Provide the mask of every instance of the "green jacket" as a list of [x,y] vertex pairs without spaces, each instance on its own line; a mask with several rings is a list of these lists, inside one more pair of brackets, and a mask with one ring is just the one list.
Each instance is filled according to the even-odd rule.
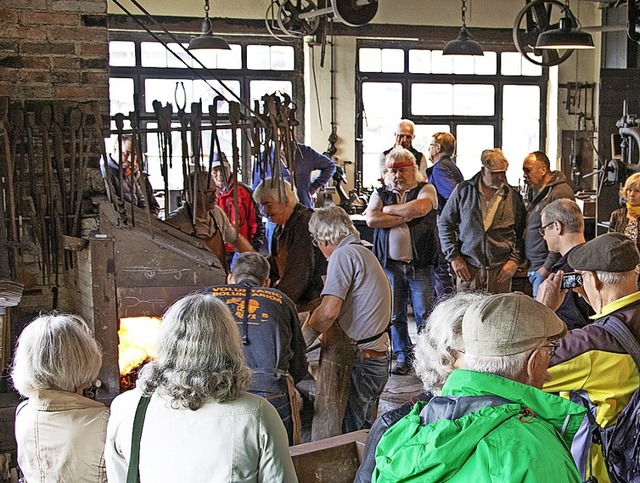
[[[406,482],[410,481],[431,482],[443,481],[462,482],[582,482],[570,452],[571,442],[587,410],[579,405],[529,386],[490,374],[458,369],[450,375],[443,389],[443,396],[471,396],[496,395],[514,402],[494,407],[487,407],[454,420],[443,419],[424,426],[420,424],[420,412],[426,403],[417,403],[411,412],[388,430],[376,446],[376,468],[371,482]],[[522,412],[527,407],[533,414]]]

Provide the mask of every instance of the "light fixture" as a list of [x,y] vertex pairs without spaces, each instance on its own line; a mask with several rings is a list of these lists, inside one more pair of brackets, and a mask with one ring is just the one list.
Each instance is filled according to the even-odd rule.
[[592,37],[590,34],[578,28],[578,22],[569,8],[569,0],[566,0],[562,17],[559,22],[559,28],[543,31],[538,37],[536,45],[536,49],[561,49],[565,50],[582,49],[595,49]]
[[466,27],[466,0],[462,0],[462,6],[461,10],[462,16],[462,25],[458,37],[454,40],[448,42],[443,49],[443,55],[473,55],[480,56],[484,55],[483,49],[479,43],[474,40],[472,36],[468,31]]
[[204,8],[205,12],[205,17],[203,21],[200,35],[191,39],[188,46],[188,50],[207,49],[223,49],[230,50],[230,46],[225,39],[213,35],[212,24],[209,15],[209,0],[205,0],[205,4]]

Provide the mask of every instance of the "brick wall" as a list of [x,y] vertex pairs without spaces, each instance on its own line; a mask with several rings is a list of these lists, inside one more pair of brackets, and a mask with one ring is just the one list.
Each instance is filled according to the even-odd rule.
[[0,0],[0,95],[8,96],[13,100],[102,100],[106,110],[108,98],[108,65],[107,10],[106,0]]
[[[80,103],[97,100],[105,121],[109,111],[107,0],[0,0],[0,96],[7,96],[12,104],[37,112],[40,106],[64,103]],[[14,340],[24,323],[40,310],[51,310],[53,298],[51,286],[43,281],[41,264],[37,262],[34,249],[27,248],[21,251],[17,269],[18,280],[26,285],[22,303],[16,308],[12,336]],[[74,253],[73,269],[61,273],[58,298],[60,310],[79,313],[91,320],[91,285],[86,283],[89,254],[79,255]],[[95,143],[91,150],[87,179],[96,177],[98,151]],[[85,199],[95,184],[88,180],[85,184]],[[30,238],[28,222],[22,240]],[[43,180],[37,177],[30,182],[40,186]],[[65,130],[66,150],[68,154],[68,134]],[[40,156],[40,149],[35,149],[36,156]],[[0,164],[4,160],[0,154]]]

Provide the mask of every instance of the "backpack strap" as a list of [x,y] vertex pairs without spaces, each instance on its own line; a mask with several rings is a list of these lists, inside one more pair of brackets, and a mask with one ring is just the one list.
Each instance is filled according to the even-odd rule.
[[[639,372],[640,372],[640,345],[633,334],[622,320],[613,314],[611,314],[606,319],[601,322],[602,327],[616,339],[633,359]],[[636,315],[634,312],[634,319]]]
[[127,474],[126,483],[136,483],[140,481],[139,472],[139,466],[140,444],[143,426],[147,408],[149,404],[151,397],[142,395],[137,406],[134,418],[132,433],[132,440],[130,458]]

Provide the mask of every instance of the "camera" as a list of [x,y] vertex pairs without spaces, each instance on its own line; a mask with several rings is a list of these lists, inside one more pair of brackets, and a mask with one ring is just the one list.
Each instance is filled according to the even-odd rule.
[[582,277],[579,273],[575,272],[571,272],[563,274],[562,278],[561,289],[570,289],[582,286],[583,282]]

